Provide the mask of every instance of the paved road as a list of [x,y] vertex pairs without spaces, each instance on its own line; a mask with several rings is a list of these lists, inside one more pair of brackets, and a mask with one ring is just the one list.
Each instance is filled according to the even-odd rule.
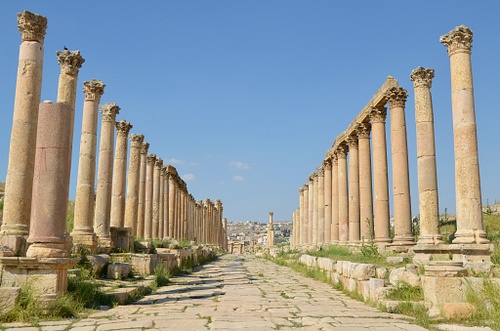
[[157,293],[145,297],[135,304],[117,307],[112,309],[95,313],[85,319],[74,321],[42,322],[38,327],[30,327],[20,324],[12,324],[0,326],[9,330],[23,331],[40,330],[54,331],[61,330],[87,331],[124,330],[173,330],[177,331],[218,330],[299,330],[386,331],[417,331],[426,329],[409,323],[404,316],[384,313],[347,297],[329,285],[304,277],[288,268],[279,266],[265,260],[247,256],[225,255],[217,261],[202,267],[191,275],[173,278],[174,283],[158,289]]

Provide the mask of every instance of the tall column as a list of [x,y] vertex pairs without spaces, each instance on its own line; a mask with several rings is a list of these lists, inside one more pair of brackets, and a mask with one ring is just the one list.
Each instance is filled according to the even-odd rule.
[[13,117],[5,191],[3,218],[0,234],[2,238],[1,244],[19,255],[24,255],[26,247],[26,240],[29,230],[34,166],[35,158],[35,149],[37,132],[38,114],[41,93],[43,60],[44,51],[43,46],[47,25],[47,18],[27,11],[23,11],[17,15],[18,28],[21,33],[22,41],[20,47]]
[[27,241],[31,244],[26,253],[26,257],[49,258],[62,258],[69,257],[70,253],[67,249],[65,237],[67,205],[68,198],[66,194],[69,183],[69,177],[60,175],[68,173],[69,141],[71,114],[71,107],[64,103],[53,104],[45,101],[40,107],[38,122],[39,129],[37,135],[37,141],[34,173],[33,196],[33,202],[31,213],[30,235]]
[[303,245],[304,227],[304,187],[303,185],[299,190],[299,213],[298,217],[300,220],[299,227],[300,225],[298,240],[296,241],[296,245]]
[[110,214],[112,186],[113,164],[114,135],[115,119],[120,109],[115,103],[107,103],[101,107],[101,111],[102,119],[99,152],[98,179],[96,197],[95,224],[95,231],[99,238],[100,244],[110,248],[111,243],[110,232]]
[[325,218],[324,216],[325,212],[324,181],[324,170],[322,166],[317,168],[317,181],[318,185],[317,196],[317,209],[318,213],[317,222],[317,243],[324,243],[325,222]]
[[332,170],[331,172],[332,167],[331,158],[327,158],[327,159],[323,161],[324,175],[324,243],[329,244],[331,241],[331,236],[332,214]]
[[339,174],[338,159],[338,155],[336,151],[332,155],[332,216],[331,239],[334,243],[339,241]]
[[170,202],[169,195],[169,179],[168,166],[164,166],[162,170],[163,172],[163,187],[164,185],[163,194],[163,231],[162,238],[167,239],[169,238],[169,200]]
[[349,224],[349,242],[358,242],[360,239],[360,211],[359,188],[359,161],[358,140],[357,135],[355,132],[348,137],[349,155],[349,174],[348,178],[349,184]]
[[483,226],[480,179],[474,99],[471,59],[471,52],[473,33],[468,27],[461,25],[440,38],[440,42],[448,47],[448,52],[450,60],[452,107],[454,134],[456,205],[457,230],[453,244],[476,243],[488,243]]
[[434,76],[434,70],[418,67],[411,72],[410,79],[414,85],[417,156],[420,227],[420,235],[418,240],[418,244],[443,244],[442,237],[439,232],[439,209],[435,145],[434,122],[432,100],[430,89],[432,85],[432,80]]
[[145,218],[145,208],[146,186],[147,160],[148,149],[150,144],[144,141],[141,146],[140,155],[140,166],[139,189],[138,203],[137,222],[137,227],[135,235],[140,238],[144,238]]
[[348,241],[349,237],[349,205],[348,184],[347,163],[347,159],[348,147],[346,143],[341,143],[338,147],[337,151],[338,163],[338,186],[339,208],[339,241],[344,243]]
[[169,223],[169,228],[168,237],[173,238],[175,238],[175,214],[176,192],[176,186],[174,180],[173,174],[169,171],[168,175],[169,185],[169,203],[168,207],[169,213],[168,211]]
[[153,179],[153,200],[152,209],[153,207],[152,216],[152,239],[159,239],[158,235],[159,233],[159,227],[160,205],[160,188],[161,178],[160,173],[163,166],[163,162],[161,158],[158,157],[155,162],[154,166]]
[[314,176],[313,174],[308,177],[308,244],[312,244],[314,243],[313,238],[313,234],[314,228],[313,224],[314,196]]
[[312,175],[313,177],[313,193],[312,206],[313,210],[312,215],[312,242],[313,244],[317,244],[319,243],[318,232],[318,190],[319,186],[318,181],[318,173],[316,172]]
[[386,144],[386,139],[385,122],[387,111],[385,107],[375,107],[371,109],[370,118],[372,125],[373,153],[373,170],[374,176],[373,180],[374,194],[374,223],[375,241],[382,243],[391,241],[390,234],[389,192],[388,185],[387,149]]
[[105,86],[101,81],[93,79],[93,80],[84,82],[84,87],[83,91],[85,96],[82,121],[82,131],[81,135],[77,185],[76,189],[74,219],[74,227],[71,234],[74,243],[79,243],[85,245],[93,252],[97,246],[97,239],[93,225],[94,210],[96,158],[97,134],[98,108]]
[[117,135],[115,154],[112,187],[110,222],[111,226],[116,227],[124,227],[125,202],[126,184],[127,155],[128,149],[128,135],[130,130],[133,126],[128,122],[122,119],[120,122],[116,122],[116,137]]
[[306,245],[310,243],[309,238],[310,227],[309,216],[309,187],[306,183],[303,187],[303,198],[304,202],[303,221],[303,233],[301,230],[302,236],[302,240],[301,240],[303,245]]
[[373,208],[371,163],[370,140],[371,123],[360,123],[357,128],[358,140],[359,174],[359,186],[360,220],[360,240],[367,240],[374,239],[373,218]]
[[275,245],[274,240],[274,236],[273,217],[273,212],[269,212],[269,219],[268,232],[267,245],[268,247],[272,247]]
[[125,208],[125,215],[124,226],[132,229],[132,236],[135,236],[137,232],[137,224],[139,205],[139,191],[140,181],[141,159],[141,151],[144,140],[144,135],[140,134],[131,134],[130,137],[131,144],[128,171],[127,192]]
[[152,239],[153,213],[153,179],[154,167],[156,160],[156,154],[148,154],[147,157],[146,178],[145,189],[145,205],[144,228],[144,239],[148,240]]
[[409,174],[407,140],[405,116],[405,106],[407,95],[407,91],[401,87],[397,87],[388,91],[386,95],[390,108],[391,147],[392,153],[392,169],[393,185],[394,207],[394,238],[393,243],[400,245],[410,245],[414,244],[414,238],[412,232],[412,226]]

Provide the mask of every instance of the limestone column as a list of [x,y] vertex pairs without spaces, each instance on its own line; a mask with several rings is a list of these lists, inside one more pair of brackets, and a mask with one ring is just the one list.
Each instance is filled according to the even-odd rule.
[[101,81],[93,79],[93,80],[84,82],[84,87],[83,91],[85,96],[82,121],[82,130],[80,142],[80,149],[74,213],[74,227],[71,235],[73,239],[73,243],[79,243],[85,245],[93,252],[97,246],[97,239],[93,225],[94,210],[96,159],[98,108],[105,86]]
[[112,227],[124,227],[125,204],[126,182],[127,157],[128,147],[128,135],[130,130],[133,126],[128,122],[122,119],[120,122],[116,122],[116,137],[117,135],[116,143],[113,176],[110,221]]
[[120,109],[115,103],[107,103],[101,107],[101,111],[102,119],[99,152],[98,179],[96,196],[95,225],[95,231],[99,238],[100,244],[110,248],[111,243],[110,232],[110,218],[111,198],[112,186],[113,164],[114,136],[115,119]]
[[127,192],[125,208],[125,215],[124,226],[132,229],[132,236],[136,236],[137,230],[137,224],[139,205],[140,172],[141,168],[141,151],[144,141],[144,135],[140,134],[131,134],[130,137],[131,144],[130,149],[130,156],[128,170]]
[[137,219],[137,223],[136,236],[140,238],[144,238],[145,218],[145,208],[146,186],[147,160],[147,156],[149,147],[149,143],[143,142],[141,146],[140,155],[140,165],[139,188],[138,204]]
[[386,95],[390,108],[390,125],[391,133],[392,167],[393,188],[394,204],[394,230],[395,235],[393,243],[400,245],[410,245],[414,244],[414,238],[412,232],[412,225],[409,174],[407,141],[405,115],[405,106],[407,95],[407,91],[401,87],[395,87],[388,91]]
[[306,227],[305,210],[305,205],[306,201],[305,200],[305,195],[306,187],[304,184],[299,190],[299,207],[300,213],[299,211],[300,225],[300,229],[299,244],[301,245],[305,244],[305,239],[306,234],[305,231]]
[[471,59],[471,52],[473,33],[468,27],[461,25],[440,38],[440,42],[448,47],[448,52],[450,60],[452,107],[454,134],[455,171],[457,230],[453,244],[476,243],[488,243],[483,226],[480,179],[474,99]]
[[313,238],[313,234],[314,228],[313,224],[314,196],[314,176],[313,174],[308,177],[308,244],[312,244],[314,243]]
[[38,127],[34,174],[33,195],[31,213],[30,235],[27,241],[31,244],[26,253],[26,257],[49,258],[60,258],[69,257],[70,253],[67,249],[65,237],[67,205],[68,198],[66,194],[69,183],[69,177],[60,175],[68,173],[68,167],[70,132],[71,110],[70,106],[64,103],[43,102],[40,106],[38,121]]
[[344,243],[348,241],[349,237],[349,204],[348,185],[347,162],[348,145],[345,143],[341,143],[338,147],[337,151],[338,163],[338,186],[339,208],[339,241]]
[[35,152],[38,117],[42,80],[43,57],[44,53],[43,44],[47,26],[47,18],[27,11],[23,11],[17,15],[18,27],[23,40],[20,46],[15,98],[14,103],[13,120],[10,143],[8,165],[6,180],[3,216],[3,222],[1,229],[2,244],[17,254],[24,255],[26,247],[26,240],[29,231]]
[[347,138],[349,149],[349,174],[348,178],[349,186],[349,211],[348,215],[349,225],[349,234],[348,238],[350,243],[359,242],[360,238],[360,211],[359,188],[359,155],[357,134],[354,132]]
[[390,234],[389,192],[388,185],[387,149],[386,142],[385,120],[387,113],[386,107],[375,107],[371,109],[370,118],[372,125],[373,153],[373,170],[374,176],[373,180],[374,194],[374,223],[375,241],[381,243],[391,241]]
[[371,128],[370,123],[361,123],[357,126],[358,144],[359,170],[359,197],[360,217],[360,240],[366,240],[374,239],[373,218],[373,208],[371,164],[370,134]]
[[168,215],[169,213],[169,230],[168,237],[173,238],[175,238],[175,214],[176,192],[176,186],[173,175],[169,170],[168,176],[169,184],[169,204],[168,206],[169,210]]
[[332,167],[331,158],[327,158],[327,159],[323,161],[324,175],[324,243],[329,244],[331,241],[331,236],[332,214],[332,170],[331,172]]
[[313,183],[312,188],[313,189],[312,196],[312,243],[317,245],[318,241],[318,176],[317,172],[316,172],[312,174]]
[[227,218],[225,218],[223,219],[224,225],[223,224],[224,228],[224,250],[227,251],[228,249],[227,231],[227,225],[228,221]]
[[162,170],[163,170],[163,187],[164,185],[163,194],[163,238],[168,240],[169,236],[169,200],[170,202],[169,193],[169,179],[168,166],[164,166]]
[[317,181],[318,185],[317,194],[317,214],[318,212],[317,221],[317,243],[324,243],[325,222],[325,218],[324,216],[325,212],[324,193],[324,170],[322,166],[317,168]]
[[274,236],[273,217],[273,212],[269,212],[269,219],[267,244],[268,247],[272,247],[275,245],[274,240]]
[[304,203],[303,208],[304,206],[303,217],[304,218],[303,225],[302,240],[301,240],[303,245],[306,245],[310,243],[309,238],[310,227],[309,218],[309,187],[306,183],[303,187],[303,197]]
[[432,80],[434,76],[434,70],[418,67],[411,72],[410,79],[414,85],[417,156],[420,227],[420,235],[418,241],[418,245],[427,244],[443,244],[442,237],[439,232],[439,211],[437,177],[434,126],[432,99],[430,89],[432,85]]
[[336,151],[332,155],[332,216],[331,239],[334,243],[339,241],[339,174],[338,159],[338,155]]
[[158,235],[159,233],[159,227],[160,205],[160,188],[161,178],[160,173],[163,166],[163,162],[161,158],[157,158],[154,165],[153,180],[153,194],[152,229],[152,239],[159,239]]
[[146,178],[145,189],[145,205],[144,228],[144,239],[148,240],[152,239],[153,213],[153,181],[154,166],[157,158],[155,154],[148,154],[147,157]]

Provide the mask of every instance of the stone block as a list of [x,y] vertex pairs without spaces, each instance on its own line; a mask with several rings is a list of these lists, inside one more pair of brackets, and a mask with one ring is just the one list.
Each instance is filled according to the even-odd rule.
[[316,257],[304,254],[304,255],[301,256],[299,261],[303,264],[310,268],[314,268],[317,267],[317,259]]
[[464,302],[451,302],[443,304],[442,313],[443,317],[447,319],[459,320],[464,319],[470,318],[475,312],[475,308],[472,304]]
[[365,264],[359,263],[357,264],[353,264],[352,273],[351,277],[357,280],[367,280],[375,276],[376,270],[375,266],[371,264]]
[[90,255],[85,257],[85,258],[88,262],[90,265],[92,273],[96,275],[101,275],[104,269],[109,262],[110,258],[110,256],[106,254],[101,254],[97,255]]
[[400,256],[390,256],[386,258],[387,263],[392,264],[399,264],[404,262],[404,257]]
[[144,275],[150,275],[154,273],[155,268],[158,263],[158,258],[157,254],[132,254],[131,257],[132,271],[137,274]]
[[333,260],[328,258],[320,257],[317,260],[317,264],[319,268],[325,271],[330,272],[334,271],[335,269],[336,261]]
[[436,276],[422,276],[422,285],[425,301],[430,305],[429,316],[434,317],[439,316],[444,305],[444,304],[448,303],[465,302],[466,283],[463,277],[454,277],[446,276],[442,277]]
[[403,268],[399,268],[391,271],[389,276],[389,280],[392,285],[397,287],[398,285],[399,287],[401,283],[406,283],[413,287],[420,286],[420,276],[412,272],[408,272]]
[[10,309],[12,309],[20,293],[20,287],[0,287],[0,315],[6,314]]
[[377,301],[379,297],[378,298],[378,293],[380,288],[384,288],[385,284],[384,280],[383,279],[375,278],[371,278],[369,279],[369,283],[370,299],[373,301]]
[[379,278],[384,279],[388,276],[389,272],[387,268],[383,267],[376,267],[376,278]]
[[107,278],[112,279],[123,279],[128,277],[132,270],[132,266],[131,264],[123,263],[113,263],[108,265],[107,272]]

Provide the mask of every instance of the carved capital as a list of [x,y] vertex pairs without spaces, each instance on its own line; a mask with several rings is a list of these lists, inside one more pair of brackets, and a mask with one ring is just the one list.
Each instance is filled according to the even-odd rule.
[[154,165],[156,161],[157,157],[156,158],[156,154],[148,154],[147,157],[147,164],[150,165]]
[[120,108],[116,103],[110,102],[111,103],[107,103],[102,106],[101,105],[101,110],[102,120],[105,121],[112,121],[114,122],[116,118],[116,115],[119,114]]
[[157,157],[154,164],[155,168],[160,169],[162,168],[163,164],[163,160],[161,158]]
[[434,69],[426,68],[420,66],[413,70],[410,75],[410,80],[413,81],[414,87],[414,88],[421,87],[425,87],[430,89],[432,86],[432,80],[434,77]]
[[452,30],[446,34],[440,37],[440,42],[444,45],[448,47],[448,51],[449,57],[455,53],[463,52],[467,53],[471,52],[473,37],[473,33],[471,29],[464,25],[461,25],[456,27]]
[[369,122],[362,122],[364,123],[359,123],[356,128],[358,139],[370,139],[371,125]]
[[356,132],[354,132],[346,138],[349,149],[357,149],[358,147],[358,138],[356,134]]
[[74,76],[77,76],[80,68],[85,61],[85,59],[80,55],[80,51],[74,51],[65,50],[61,51],[57,51],[56,53],[59,65],[61,69],[61,73]]
[[127,137],[131,128],[133,127],[130,123],[124,120],[122,120],[120,121],[115,123],[116,130],[117,134],[117,136],[122,137]]
[[341,158],[345,159],[347,156],[349,149],[348,145],[344,142],[338,146],[336,153],[338,158],[341,159]]
[[147,142],[143,141],[141,147],[141,154],[147,154],[150,144]]
[[90,80],[92,81],[86,81],[83,83],[84,85],[83,91],[85,96],[85,101],[99,101],[103,93],[104,95],[104,89],[105,85],[102,81],[95,79]]
[[323,166],[321,166],[317,168],[317,176],[322,177],[324,176],[324,170]]
[[141,148],[144,140],[144,135],[142,134],[131,134],[130,137],[131,143],[131,147],[137,148]]
[[387,109],[384,107],[373,107],[370,112],[369,116],[372,123],[385,123],[385,121],[387,114]]
[[314,176],[315,174],[314,173],[312,174],[308,177],[308,181],[310,182],[309,186],[310,184],[311,186],[314,181]]
[[330,171],[332,167],[332,158],[330,158],[332,157],[328,158],[324,160],[323,159],[322,165],[323,163],[323,167],[325,171]]
[[45,17],[25,10],[24,12],[18,13],[17,19],[18,23],[18,28],[21,33],[22,41],[35,41],[44,44],[44,37],[46,33],[47,25],[47,18]]
[[393,87],[393,88],[386,92],[385,96],[391,108],[396,107],[404,107],[406,102],[407,96],[407,90],[401,87]]
[[331,162],[332,160],[332,167],[334,167],[338,165],[338,156],[336,150],[332,155]]

